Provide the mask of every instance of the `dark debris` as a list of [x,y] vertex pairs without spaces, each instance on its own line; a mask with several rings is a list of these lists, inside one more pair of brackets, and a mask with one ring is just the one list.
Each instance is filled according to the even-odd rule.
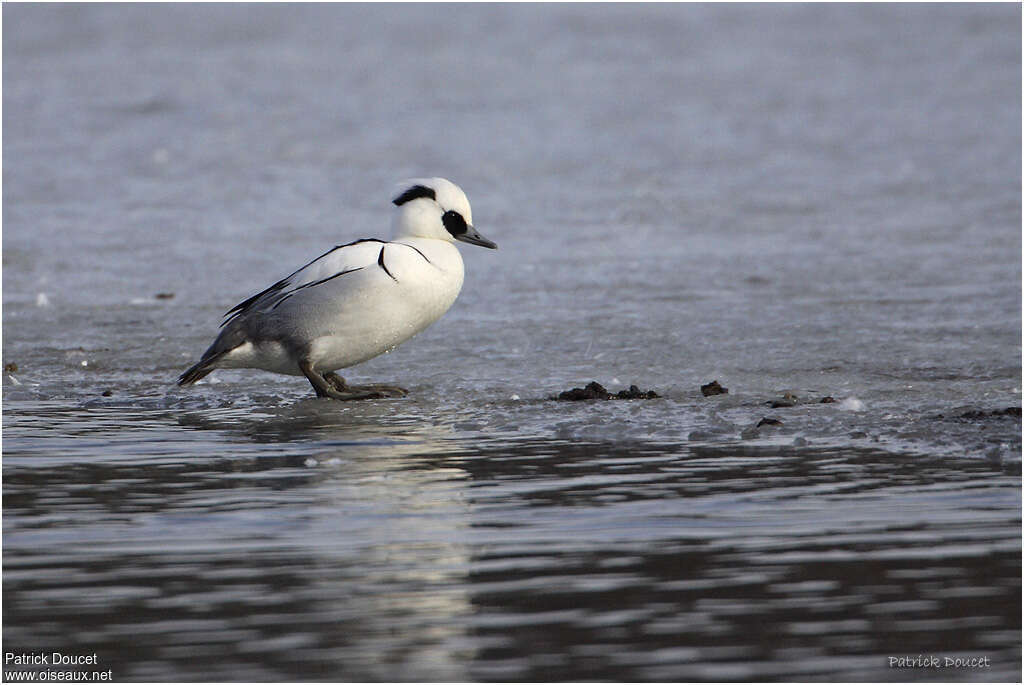
[[620,391],[615,394],[608,392],[606,388],[596,381],[592,381],[583,388],[574,388],[560,393],[555,399],[565,401],[601,400],[622,399],[652,399],[660,397],[654,390],[641,391],[637,385],[631,385],[629,389]]
[[771,408],[786,408],[796,406],[800,401],[797,396],[790,392],[786,392],[782,398],[768,402]]
[[980,410],[969,410],[958,415],[957,418],[972,420],[1005,417],[1012,417],[1021,418],[1022,414],[1022,407],[1008,407],[1004,409],[988,411]]
[[782,397],[774,400],[769,400],[764,403],[772,408],[788,408],[803,404],[815,403],[816,404],[825,404],[836,403],[837,401],[834,397],[830,396],[823,397],[819,400],[802,399],[791,392],[786,392]]
[[620,390],[612,399],[654,399],[660,397],[654,390],[641,391],[637,385],[631,385],[628,390]]
[[701,385],[700,390],[704,397],[722,394],[728,394],[728,388],[721,386],[717,379],[707,384]]

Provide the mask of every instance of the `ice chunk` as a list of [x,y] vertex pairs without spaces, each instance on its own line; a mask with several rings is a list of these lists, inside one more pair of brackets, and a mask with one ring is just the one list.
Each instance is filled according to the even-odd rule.
[[857,412],[865,410],[865,406],[864,402],[855,397],[848,397],[841,401],[838,406],[839,409],[845,411],[853,411]]

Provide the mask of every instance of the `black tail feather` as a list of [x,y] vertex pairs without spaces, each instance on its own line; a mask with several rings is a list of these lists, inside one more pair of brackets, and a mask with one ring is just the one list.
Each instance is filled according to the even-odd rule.
[[215,369],[210,364],[211,360],[205,360],[197,363],[181,374],[177,382],[178,386],[184,386],[193,384],[203,378]]

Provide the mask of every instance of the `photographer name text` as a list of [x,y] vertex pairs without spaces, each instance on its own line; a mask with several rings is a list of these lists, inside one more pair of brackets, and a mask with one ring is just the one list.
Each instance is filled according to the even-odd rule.
[[81,655],[64,654],[60,652],[38,653],[21,653],[5,652],[5,666],[27,666],[31,665],[40,666],[92,665],[94,666],[98,664],[97,654]]
[[919,655],[915,656],[888,656],[888,662],[889,668],[901,669],[922,668],[940,669],[945,668],[990,668],[991,664],[988,656],[972,657],[959,657],[932,655]]

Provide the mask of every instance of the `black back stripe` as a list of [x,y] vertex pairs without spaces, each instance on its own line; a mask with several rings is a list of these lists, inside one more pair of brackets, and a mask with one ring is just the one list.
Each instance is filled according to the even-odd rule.
[[333,251],[342,248],[350,246],[367,242],[372,242],[385,243],[386,241],[376,238],[363,238],[341,245],[337,246],[327,253],[328,254]]
[[432,262],[427,258],[425,254],[417,248],[415,246],[404,243],[397,242],[397,244],[410,248],[417,252],[427,263],[432,265]]
[[340,249],[363,243],[372,242],[384,243],[384,240],[373,238],[362,238],[342,245],[338,245],[334,247],[302,267],[292,274],[292,276],[306,268],[314,263]]
[[[336,251],[343,248],[367,242],[385,243],[386,241],[374,238],[363,238],[341,245],[337,245],[301,267],[287,277],[277,282],[268,288],[250,297],[236,305],[225,314],[225,320],[221,323],[222,327],[236,316],[244,313],[259,300],[266,296],[284,289],[291,284],[291,280],[294,276],[314,263]],[[329,279],[342,275],[349,271],[344,271],[325,279],[296,288],[296,290],[312,285],[317,285]],[[279,300],[274,306],[281,304]]]
[[312,288],[326,283],[336,278],[340,275],[344,275],[353,271],[357,271],[363,268],[362,266],[357,266],[354,268],[348,268],[343,271],[339,271],[333,275],[330,275],[324,279],[310,283],[303,284],[281,299],[273,303],[272,309],[276,309],[281,303],[305,288]]
[[294,293],[294,292],[289,293],[284,296],[274,304],[271,308],[272,310],[277,308],[281,304],[289,299]]
[[304,284],[296,288],[293,293],[299,290],[316,286],[324,283],[338,277],[360,270],[365,267],[354,267],[356,268],[347,269],[334,274],[330,276],[310,283]]
[[387,273],[389,277],[390,277],[397,282],[398,280],[388,269],[384,261],[384,256],[385,246],[382,246],[378,256],[377,264]]
[[289,285],[288,279],[282,279],[268,288],[250,297],[236,305],[224,315],[227,319],[221,324],[222,326],[236,314],[241,314],[261,298],[272,293],[282,290]]
[[436,200],[436,194],[434,190],[428,187],[421,185],[414,185],[395,198],[393,202],[397,207],[416,199],[425,198]]
[[291,278],[308,267],[338,250],[348,247],[363,243],[372,242],[384,243],[384,240],[373,238],[361,238],[342,245],[337,245],[301,267],[287,277],[284,281],[289,283]]

